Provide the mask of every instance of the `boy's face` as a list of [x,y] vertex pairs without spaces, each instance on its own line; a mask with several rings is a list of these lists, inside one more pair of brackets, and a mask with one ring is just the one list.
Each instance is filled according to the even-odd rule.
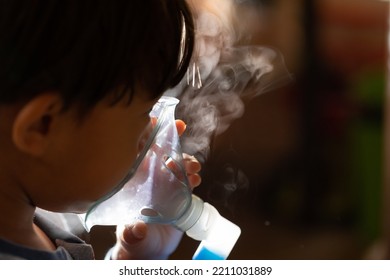
[[141,98],[142,94],[135,94],[130,105],[123,102],[110,107],[107,102],[100,102],[82,122],[77,122],[71,113],[65,113],[59,116],[51,134],[52,140],[44,159],[45,165],[40,166],[32,176],[40,176],[41,178],[34,178],[35,185],[32,185],[29,191],[35,204],[39,207],[54,211],[84,212],[97,200],[109,192],[121,182],[132,166],[140,149],[140,144],[146,129],[150,125],[149,113],[156,100],[145,100]]

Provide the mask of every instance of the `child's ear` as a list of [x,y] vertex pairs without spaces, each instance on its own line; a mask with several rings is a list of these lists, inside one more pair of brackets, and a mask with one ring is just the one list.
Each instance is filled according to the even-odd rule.
[[12,139],[16,147],[20,150],[31,155],[38,156],[43,153],[48,143],[50,134],[53,128],[53,124],[55,119],[61,111],[62,105],[62,100],[60,95],[55,92],[50,92],[38,95],[29,101],[20,109],[15,118],[12,128]]

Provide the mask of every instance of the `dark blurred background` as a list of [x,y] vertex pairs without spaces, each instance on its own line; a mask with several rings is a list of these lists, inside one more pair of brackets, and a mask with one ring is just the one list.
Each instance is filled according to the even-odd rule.
[[[203,168],[203,184],[195,191],[198,195],[218,208],[222,215],[233,221],[241,227],[242,234],[229,259],[376,259],[387,258],[386,227],[384,212],[384,112],[386,81],[388,2],[376,0],[242,0],[237,7],[238,11],[251,19],[248,29],[251,44],[270,46],[279,49],[284,55],[288,69],[296,77],[293,82],[276,90],[264,94],[246,103],[244,116],[234,122],[226,132],[214,138],[210,155]],[[190,259],[198,244],[186,236],[172,259]]]

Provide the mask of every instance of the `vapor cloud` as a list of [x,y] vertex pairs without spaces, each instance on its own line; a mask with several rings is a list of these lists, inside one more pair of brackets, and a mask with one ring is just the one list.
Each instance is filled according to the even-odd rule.
[[186,77],[179,86],[165,94],[177,97],[181,100],[178,109],[177,115],[188,123],[188,130],[182,140],[183,151],[190,154],[196,154],[205,160],[209,152],[211,138],[227,130],[233,121],[241,117],[244,113],[244,99],[254,98],[263,93],[269,91],[290,81],[292,77],[286,68],[282,55],[277,51],[269,47],[250,45],[238,45],[239,39],[245,36],[239,27],[235,10],[236,1],[230,0],[194,0],[192,4],[196,20],[196,40],[195,55]]

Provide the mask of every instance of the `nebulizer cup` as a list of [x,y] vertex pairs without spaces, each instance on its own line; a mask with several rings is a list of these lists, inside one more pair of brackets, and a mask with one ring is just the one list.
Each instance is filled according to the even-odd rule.
[[137,220],[142,220],[147,223],[170,224],[182,231],[195,240],[202,241],[193,259],[226,259],[236,242],[240,234],[240,228],[220,215],[215,208],[192,193],[184,167],[182,153],[174,115],[176,106],[179,102],[177,98],[162,96],[153,108],[150,114],[151,119],[156,121],[153,129],[144,147],[125,180],[114,191],[95,203],[83,217],[84,225],[88,231],[95,225],[124,225],[133,223]]

